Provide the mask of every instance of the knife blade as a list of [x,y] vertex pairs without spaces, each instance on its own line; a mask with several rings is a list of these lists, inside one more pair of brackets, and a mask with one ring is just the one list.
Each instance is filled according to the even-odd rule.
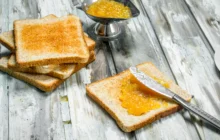
[[174,101],[179,104],[186,109],[197,115],[202,119],[206,121],[215,127],[220,130],[220,121],[211,115],[207,113],[199,108],[193,105],[186,101],[181,97],[163,86],[141,71],[138,68],[134,67],[130,67],[129,69],[132,75],[140,82],[144,85],[151,90],[152,90],[165,97]]

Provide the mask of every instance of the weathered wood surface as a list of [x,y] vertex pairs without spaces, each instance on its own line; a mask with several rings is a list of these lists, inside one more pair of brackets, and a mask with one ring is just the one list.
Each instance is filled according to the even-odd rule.
[[[218,118],[220,118],[219,102],[220,80],[212,58],[213,52],[212,50],[218,42],[218,33],[215,26],[212,30],[206,29],[206,24],[205,20],[199,20],[202,13],[207,12],[203,9],[195,8],[195,5],[202,5],[205,1],[196,1],[191,7],[191,0],[187,0],[188,7],[184,1],[178,0],[132,0],[141,12],[139,17],[120,23],[125,33],[123,38],[109,42],[105,42],[97,41],[96,52],[96,61],[76,74],[70,77],[66,82],[53,92],[46,94],[28,85],[5,74],[0,72],[0,140],[27,140],[32,139],[36,140],[47,139],[60,140],[97,139],[141,139],[180,139],[184,140],[209,139],[220,139],[219,131],[206,124],[197,123],[187,112],[183,111],[171,115],[132,133],[123,133],[117,126],[113,119],[102,109],[86,95],[85,85],[94,81],[113,75],[126,69],[130,66],[134,65],[147,61],[151,61],[163,72],[182,87],[195,96],[195,101],[197,105]],[[0,28],[2,32],[13,29],[12,22],[17,19],[32,18],[40,18],[49,14],[54,14],[58,16],[62,16],[71,13],[79,16],[83,23],[85,31],[89,31],[89,26],[94,23],[85,14],[74,7],[76,1],[64,0],[45,1],[45,0],[30,1],[26,0],[8,1],[0,0]],[[8,53],[7,49],[1,46],[1,55]],[[214,41],[215,44],[211,46],[208,42]],[[216,16],[210,12],[210,17]],[[206,36],[212,34],[211,38]]]
[[197,21],[202,29],[208,40],[214,50],[217,48],[220,48],[220,11],[219,9],[220,5],[220,1],[218,0],[195,0],[197,1],[191,0],[185,0],[194,16]]
[[[8,129],[9,125],[8,127],[9,122],[8,118],[9,118],[8,112],[9,106],[8,88],[9,88],[8,85],[9,76],[8,75],[1,72],[0,73],[0,139],[7,140],[8,138],[9,133]],[[0,21],[0,25],[1,23],[0,29],[1,33],[3,31],[7,31],[9,27],[8,26],[8,21],[9,23],[8,16],[9,14],[7,10],[6,11],[6,6],[8,6],[9,5],[8,1],[0,1],[0,14],[1,12]],[[1,46],[0,48],[0,52],[1,52],[0,56],[10,51]],[[4,4],[5,6],[3,6]]]
[[[53,139],[57,140],[64,139],[71,139],[72,133],[70,133],[72,129],[67,122],[69,121],[68,118],[69,113],[68,102],[67,106],[62,102],[60,97],[64,95],[64,87],[60,86],[57,90],[52,93],[46,94],[30,86],[25,83],[10,77],[6,75],[0,74],[4,78],[1,82],[1,89],[3,90],[1,93],[1,97],[8,94],[8,98],[1,102],[1,105],[7,104],[7,100],[8,102],[7,117],[0,126],[3,126],[0,139],[20,140],[29,139],[41,140],[42,139]],[[1,8],[2,10],[2,31],[7,31],[13,29],[13,21],[17,19],[32,18],[38,18],[48,14],[53,13],[58,16],[62,14],[64,15],[69,13],[70,11],[62,6],[69,6],[69,4],[58,4],[58,7],[50,6],[43,8],[48,11],[40,10],[41,5],[47,6],[40,1],[37,2],[33,1],[12,1],[14,0],[4,1],[3,0],[0,2],[4,3]],[[53,5],[62,1],[53,1],[55,3],[49,3]],[[0,115],[0,119],[5,116]],[[61,10],[56,11],[55,8],[59,9]],[[1,46],[2,50],[5,48]],[[0,114],[4,113],[2,110]],[[1,106],[2,109],[5,106]],[[3,97],[1,101],[4,99]],[[3,51],[0,52],[4,53]]]
[[[128,68],[133,65],[136,65],[144,62],[149,61],[153,63],[162,71],[168,76],[174,80],[174,79],[168,65],[165,57],[155,34],[153,30],[149,20],[141,2],[136,0],[134,4],[139,5],[137,9],[141,10],[141,15],[138,17],[128,21],[121,23],[126,33],[121,39],[117,41],[113,41],[109,43],[113,53],[113,56],[116,67],[117,73]],[[187,124],[187,123],[181,115],[182,114],[176,114],[165,118],[161,120],[135,132],[137,139],[147,139],[145,138],[154,139],[198,139],[198,136],[194,127]],[[158,131],[159,128],[172,128],[170,129],[163,129],[162,131]]]
[[[173,72],[178,84],[183,88],[193,95],[194,95],[197,105],[217,118],[220,118],[219,105],[219,93],[214,86],[220,82],[218,75],[219,71],[216,70],[212,56],[211,49],[195,20],[184,2],[180,0],[162,0],[158,1],[143,1],[144,6],[148,14],[161,44],[163,50]],[[202,139],[220,139],[219,131],[212,129],[206,124],[201,124],[203,132],[199,134]]]

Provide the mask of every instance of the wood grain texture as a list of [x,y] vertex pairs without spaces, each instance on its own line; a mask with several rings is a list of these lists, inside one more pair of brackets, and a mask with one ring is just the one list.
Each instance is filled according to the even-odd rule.
[[[68,117],[69,113],[69,109],[65,102],[63,103],[60,96],[65,96],[63,93],[65,87],[61,86],[56,90],[52,93],[46,94],[42,92],[27,84],[13,78],[11,78],[9,82],[9,139],[13,140],[40,139],[52,139],[56,140],[67,139],[71,139],[71,133],[65,133],[70,131],[69,124],[65,123],[69,121],[70,117]],[[48,11],[41,11],[41,9],[37,9],[40,7],[41,1],[9,1],[9,5],[8,10],[10,14],[9,19],[9,28],[12,29],[13,25],[13,21],[17,19],[34,18],[39,18],[43,15],[49,15],[53,10],[55,15],[60,14],[60,10],[55,11],[54,8],[56,7],[44,8]],[[67,14],[68,13],[66,9],[62,9],[63,14]],[[63,4],[59,4],[60,7],[55,8],[59,9],[63,8]]]
[[[122,38],[108,42],[97,41],[96,50],[96,61],[72,76],[62,85],[52,93],[46,94],[23,82],[10,77],[6,74],[0,72],[0,140],[45,140],[66,140],[95,139],[95,140],[112,139],[128,140],[161,139],[165,140],[174,139],[186,140],[209,139],[220,139],[219,132],[208,125],[196,121],[188,112],[182,111],[169,116],[132,133],[125,133],[120,130],[113,119],[99,106],[86,95],[85,86],[87,84],[110,76],[120,72],[131,66],[147,61],[153,62],[160,70],[186,90],[195,96],[194,103],[216,117],[220,119],[219,99],[220,85],[219,74],[214,65],[212,47],[215,49],[219,44],[219,27],[218,23],[219,17],[219,12],[217,8],[219,2],[216,0],[209,2],[205,0],[191,1],[193,0],[185,0],[186,2],[179,0],[132,0],[141,12],[140,16],[120,23],[124,32]],[[81,11],[74,7],[78,0],[35,0],[37,1],[19,0],[15,1],[11,0],[0,0],[0,31],[7,31],[13,29],[13,21],[17,19],[34,18],[40,18],[49,14],[54,14],[57,16],[63,16],[71,13],[79,16],[83,23],[84,30],[88,33],[91,29],[90,26],[94,23]],[[10,52],[2,46],[0,55]]]
[[[1,72],[0,73],[0,139],[3,140],[8,140],[9,131],[8,130],[8,126],[9,122],[8,117],[8,103],[9,100],[8,95],[8,81],[9,77],[8,75]],[[9,27],[8,26],[9,19],[8,18],[9,14],[7,10],[7,6],[9,5],[8,1],[5,1],[1,0],[0,3],[0,32],[2,32],[7,31]],[[0,45],[0,57],[6,53],[10,52],[4,47],[5,46]]]
[[0,89],[0,139],[3,140],[7,140],[8,138],[8,133],[9,135],[8,128],[8,122],[9,124],[8,115],[8,93],[7,84],[8,82],[7,75],[2,73],[3,72],[0,72],[1,76],[0,74],[0,86],[1,84]]
[[[70,113],[72,128],[72,139],[95,139],[99,140],[106,139],[124,139],[122,140],[131,139],[135,139],[135,136],[132,134],[127,134],[122,132],[117,126],[113,119],[103,110],[97,105],[88,97],[87,97],[85,89],[85,85],[93,81],[107,77],[114,73],[114,66],[110,54],[109,50],[106,49],[106,44],[102,42],[97,42],[96,49],[95,48],[96,54],[96,60],[86,69],[81,70],[81,71],[74,75],[66,81],[65,86],[65,92],[68,96],[68,100],[70,109]],[[72,14],[79,16],[83,23],[84,30],[86,31],[89,26],[95,22],[89,20],[83,12],[75,8],[73,8]]]
[[219,11],[220,1],[218,0],[195,0],[197,1],[189,0],[185,0],[193,14],[199,25],[203,31],[212,47],[215,51],[216,48],[220,48],[220,38],[219,40],[220,34],[220,9]]
[[[110,42],[109,44],[111,48],[116,67],[118,72],[126,69],[133,65],[136,65],[144,62],[149,61],[153,63],[164,73],[173,80],[175,80],[173,77],[168,65],[165,57],[155,34],[154,35],[154,30],[151,25],[145,10],[142,5],[140,1],[134,1],[141,13],[138,17],[121,23],[122,27],[124,27],[124,31],[125,33],[121,39],[114,41]],[[193,126],[187,123],[184,119],[181,114],[178,113],[162,119],[139,130],[135,132],[137,139],[147,139],[145,138],[154,139],[192,139],[191,135],[195,135],[194,139],[198,139],[198,136]],[[161,128],[164,131],[157,131]],[[192,129],[189,132],[189,127]],[[165,129],[169,127],[171,129]]]
[[[92,82],[109,76],[115,74],[115,70],[110,53],[105,43],[98,41],[95,49],[96,56],[96,60],[85,69],[82,70],[76,74],[70,79],[67,80],[67,90],[69,102],[70,110],[71,120],[73,127],[73,139],[94,139],[98,140],[107,139],[111,140],[112,139],[120,139],[124,140],[131,139],[135,139],[134,133],[125,133],[120,130],[117,126],[113,119],[102,109],[88,97],[87,97],[85,89],[85,85]],[[83,23],[85,31],[89,26],[93,24],[94,22],[87,18],[85,14],[81,11],[75,9],[72,14],[79,16]]]
[[88,80],[88,77],[84,77],[88,71],[84,69],[78,73],[73,77],[76,79],[66,81],[72,86],[68,89],[72,91],[67,93],[69,93],[69,103],[71,107],[70,110],[71,116],[71,120],[73,127],[73,139],[91,139],[91,140],[95,139],[100,140],[107,139],[111,140],[112,139],[120,139],[124,140],[131,139],[135,139],[134,135],[123,133],[117,126],[112,118],[103,110],[88,97],[87,97],[85,89],[85,85],[80,83]]
[[[195,96],[195,100],[197,105],[217,118],[219,118],[220,113],[217,106],[219,106],[219,94],[216,90],[214,86],[215,84],[219,85],[219,77],[214,64],[210,51],[210,47],[195,20],[189,11],[189,10],[183,1],[179,0],[171,0],[153,1],[147,0],[149,1],[143,1],[144,6],[148,14],[153,25],[160,42],[163,50],[167,58],[171,68],[179,85],[190,93]],[[199,131],[200,133],[200,137],[206,139],[219,139],[220,137],[217,130],[210,126],[206,124],[199,124],[195,126],[201,126],[203,131]],[[196,128],[199,130],[201,128]]]

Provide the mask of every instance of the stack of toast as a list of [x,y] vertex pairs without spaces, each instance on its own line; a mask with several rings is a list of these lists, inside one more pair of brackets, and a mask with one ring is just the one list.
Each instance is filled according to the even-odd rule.
[[11,55],[2,57],[0,59],[0,70],[9,74],[30,84],[35,86],[40,89],[47,92],[53,90],[57,87],[66,79],[79,70],[84,67],[88,64],[95,60],[95,55],[94,51],[95,45],[95,41],[88,37],[86,33],[83,32],[82,26],[79,18],[75,16],[71,15],[66,16],[58,18],[54,15],[49,15],[41,19],[36,19],[20,20],[14,21],[14,31],[3,32],[0,36],[0,42],[7,48],[11,51]]

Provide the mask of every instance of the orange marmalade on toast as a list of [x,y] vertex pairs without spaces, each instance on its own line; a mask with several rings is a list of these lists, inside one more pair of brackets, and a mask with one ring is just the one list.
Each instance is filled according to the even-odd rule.
[[[121,106],[126,109],[127,109],[127,112],[132,115],[138,116],[148,112],[152,110],[158,109],[162,107],[166,107],[168,106],[168,102],[164,99],[154,94],[153,91],[149,91],[144,85],[140,84],[132,74],[129,74],[131,75],[122,80],[121,91],[121,95],[120,93],[119,99],[121,102]],[[169,88],[170,85],[169,82],[162,79],[155,77],[149,75],[149,76],[162,85],[167,88]]]
[[91,15],[96,17],[111,18],[122,18],[126,19],[131,17],[131,12],[129,8],[130,7],[125,6],[121,3],[111,0],[98,0],[98,1],[93,3],[89,6],[87,11],[86,12]]

